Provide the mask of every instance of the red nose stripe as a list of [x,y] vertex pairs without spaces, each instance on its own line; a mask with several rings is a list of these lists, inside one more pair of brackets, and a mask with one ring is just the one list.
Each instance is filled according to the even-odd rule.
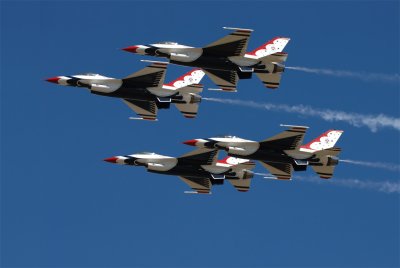
[[136,50],[140,47],[138,46],[129,46],[131,47],[122,48],[122,50],[133,53],[136,53]]
[[196,146],[197,140],[189,140],[182,143],[188,145],[192,146]]
[[58,77],[53,77],[45,80],[52,83],[59,83],[57,82],[61,79]]
[[118,159],[117,157],[112,157],[104,159],[104,161],[112,163],[116,163]]

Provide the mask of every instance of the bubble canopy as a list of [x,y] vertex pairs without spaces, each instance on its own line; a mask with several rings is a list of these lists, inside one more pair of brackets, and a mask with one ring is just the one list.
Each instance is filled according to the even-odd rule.
[[236,136],[227,134],[228,135],[217,135],[216,138],[238,138]]
[[95,73],[83,73],[83,75],[90,76],[101,76],[99,74]]
[[148,155],[155,155],[155,153],[153,152],[139,152],[135,154]]
[[159,44],[174,45],[178,45],[178,43],[177,42],[169,41],[162,41],[157,43]]

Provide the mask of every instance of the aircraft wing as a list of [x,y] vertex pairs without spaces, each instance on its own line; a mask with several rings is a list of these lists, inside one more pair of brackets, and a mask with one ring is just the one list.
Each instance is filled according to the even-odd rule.
[[290,180],[292,175],[292,165],[289,163],[280,163],[265,161],[260,161],[260,162],[272,175],[276,177],[276,179],[285,180]]
[[[157,115],[158,109],[157,105],[155,101],[145,101],[133,100],[123,99],[123,102],[128,105],[128,107],[135,111],[143,120],[157,120]],[[133,119],[135,118],[130,118]]]
[[139,71],[132,74],[122,79],[123,83],[127,86],[131,85],[135,87],[141,87],[145,88],[150,87],[162,87],[165,79],[166,67],[168,63],[162,62],[153,62],[152,64]]
[[186,164],[192,163],[196,165],[211,165],[216,163],[218,155],[218,151],[219,150],[215,149],[200,148],[185,154],[177,159],[179,160],[177,161],[188,163]]
[[309,127],[299,126],[289,126],[289,129],[286,130],[276,135],[261,142],[260,143],[260,147],[266,147],[275,149],[280,150],[298,150],[303,141],[305,133],[308,128]]
[[225,28],[230,29],[236,30],[235,31],[220,39],[210,44],[203,48],[203,55],[208,56],[206,55],[215,56],[227,57],[234,56],[242,56],[246,53],[248,42],[252,32],[253,31],[249,29],[245,29]]
[[233,71],[222,71],[218,70],[204,69],[204,71],[213,82],[221,89],[225,91],[237,92],[237,88],[236,90],[238,78],[237,72]]
[[179,178],[195,191],[195,193],[204,194],[209,194],[212,186],[211,182],[209,178],[195,178],[179,176]]

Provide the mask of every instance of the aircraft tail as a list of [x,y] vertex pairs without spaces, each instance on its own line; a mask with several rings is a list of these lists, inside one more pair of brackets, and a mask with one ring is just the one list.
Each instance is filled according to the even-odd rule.
[[300,146],[299,150],[305,152],[313,153],[318,151],[325,150],[331,148],[333,148],[341,136],[343,132],[342,130],[328,130],[310,142],[304,145]]
[[177,90],[182,98],[182,99],[179,103],[175,103],[176,108],[187,118],[195,118],[197,115],[200,103],[202,98],[199,94],[200,93],[201,93],[203,89],[203,85],[199,84],[192,84],[194,85],[190,85],[177,89]]
[[281,76],[285,69],[284,63],[287,60],[288,54],[284,52],[276,52],[278,53],[271,54],[261,58],[261,63],[259,66],[255,67],[254,72],[257,76],[263,83],[265,87],[269,88],[274,89],[278,88],[280,84]]
[[240,192],[247,192],[250,188],[251,180],[254,176],[254,172],[250,171],[255,168],[255,163],[249,160],[229,156],[225,158],[216,162],[220,165],[225,165],[231,167],[232,175],[226,175],[226,179]]
[[169,89],[173,89],[177,90],[181,88],[188,87],[186,86],[197,84],[201,81],[205,74],[201,69],[194,69],[167,84],[164,84],[163,87]]
[[329,179],[333,176],[334,170],[336,166],[339,162],[339,159],[337,157],[341,151],[341,148],[335,147],[332,148],[323,150],[322,150],[315,153],[316,157],[318,160],[318,162],[310,162],[309,164],[312,168],[320,177],[321,178],[325,179]]
[[276,37],[257,48],[252,51],[245,54],[247,58],[260,59],[266,57],[266,56],[274,54],[278,52],[282,52],[283,50],[290,40],[290,38],[280,37]]

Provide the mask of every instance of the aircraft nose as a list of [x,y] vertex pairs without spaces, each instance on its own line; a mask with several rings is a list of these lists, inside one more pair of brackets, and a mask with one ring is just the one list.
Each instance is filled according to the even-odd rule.
[[104,161],[112,163],[117,163],[118,157],[112,157],[104,159]]
[[54,77],[46,79],[46,81],[53,83],[56,83],[57,84],[60,79],[59,77]]
[[183,144],[185,144],[191,146],[196,146],[197,140],[195,139],[191,140],[188,140],[183,142]]
[[138,50],[139,46],[128,46],[130,47],[122,48],[122,50],[133,53],[137,53],[137,48]]

